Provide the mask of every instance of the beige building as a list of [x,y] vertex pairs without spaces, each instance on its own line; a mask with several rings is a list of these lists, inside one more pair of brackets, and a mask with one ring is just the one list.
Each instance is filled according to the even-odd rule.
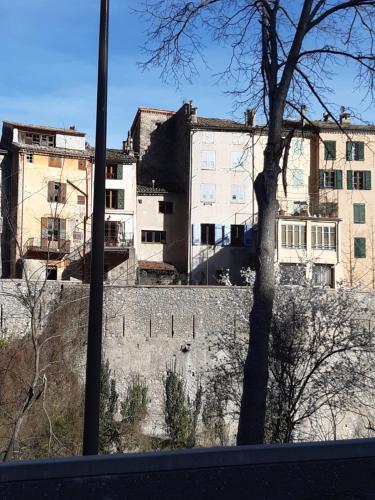
[[30,279],[38,279],[42,276],[52,279],[62,278],[69,263],[69,256],[71,252],[83,250],[90,233],[89,218],[91,175],[91,156],[86,149],[84,133],[77,131],[74,127],[63,129],[8,122],[4,122],[1,143],[8,152],[8,158],[3,173],[5,177],[3,188],[3,207],[6,247],[3,257],[5,264],[4,274],[8,277],[21,277],[27,272]]

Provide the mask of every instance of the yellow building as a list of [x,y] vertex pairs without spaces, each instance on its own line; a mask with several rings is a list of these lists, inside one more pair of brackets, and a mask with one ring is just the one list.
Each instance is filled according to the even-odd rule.
[[83,252],[90,234],[89,223],[92,160],[90,150],[86,150],[85,135],[74,128],[62,129],[8,122],[4,122],[1,144],[8,152],[6,165],[3,169],[3,214],[5,231],[3,245],[5,249],[3,277],[24,277],[26,272],[30,279],[39,279],[45,276],[49,279],[57,279],[64,278],[64,270],[68,267],[71,253]]

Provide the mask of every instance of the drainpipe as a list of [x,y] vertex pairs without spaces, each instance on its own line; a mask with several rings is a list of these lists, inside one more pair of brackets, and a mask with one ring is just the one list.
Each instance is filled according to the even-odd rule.
[[189,191],[188,195],[189,199],[188,210],[188,281],[190,285],[191,283],[192,256],[192,218],[191,214],[192,208],[192,152],[193,136],[196,130],[190,130],[189,135]]

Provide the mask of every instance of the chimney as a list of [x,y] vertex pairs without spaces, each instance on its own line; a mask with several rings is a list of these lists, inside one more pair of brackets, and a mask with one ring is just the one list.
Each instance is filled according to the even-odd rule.
[[128,136],[126,140],[124,141],[123,142],[123,152],[127,154],[132,156],[134,155],[133,144],[133,140],[130,134],[130,131],[128,131]]
[[301,104],[300,109],[301,118],[302,126],[304,126],[306,125],[307,107],[305,104]]
[[339,119],[340,124],[343,125],[350,125],[351,121],[351,113],[347,111],[345,107],[343,106],[342,106],[340,111],[341,111]]
[[247,109],[245,112],[245,125],[248,127],[254,127],[256,123],[256,110],[254,109]]
[[197,107],[190,107],[190,121],[192,124],[196,124],[198,120],[197,119]]

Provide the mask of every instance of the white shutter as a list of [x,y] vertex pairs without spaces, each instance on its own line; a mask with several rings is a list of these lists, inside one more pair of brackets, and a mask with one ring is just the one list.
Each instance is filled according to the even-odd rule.
[[229,225],[225,225],[224,228],[224,234],[223,245],[225,246],[229,246],[231,243],[231,226]]
[[244,170],[244,165],[243,165],[245,158],[243,152],[239,151],[234,151],[236,152],[231,152],[230,161],[230,166],[231,170]]
[[216,152],[214,151],[202,151],[201,154],[201,169],[206,170],[215,170],[216,166]]
[[231,185],[231,203],[244,203],[245,201],[245,189],[243,185]]
[[218,246],[223,246],[223,226],[220,224],[215,224],[215,245]]
[[215,184],[212,184],[205,183],[201,184],[201,202],[211,203],[216,201],[216,188]]
[[203,131],[203,140],[202,142],[206,144],[213,144],[214,142],[214,133],[209,131],[205,131],[204,133]]
[[195,245],[200,245],[201,243],[201,225],[196,223],[192,225],[192,244]]

